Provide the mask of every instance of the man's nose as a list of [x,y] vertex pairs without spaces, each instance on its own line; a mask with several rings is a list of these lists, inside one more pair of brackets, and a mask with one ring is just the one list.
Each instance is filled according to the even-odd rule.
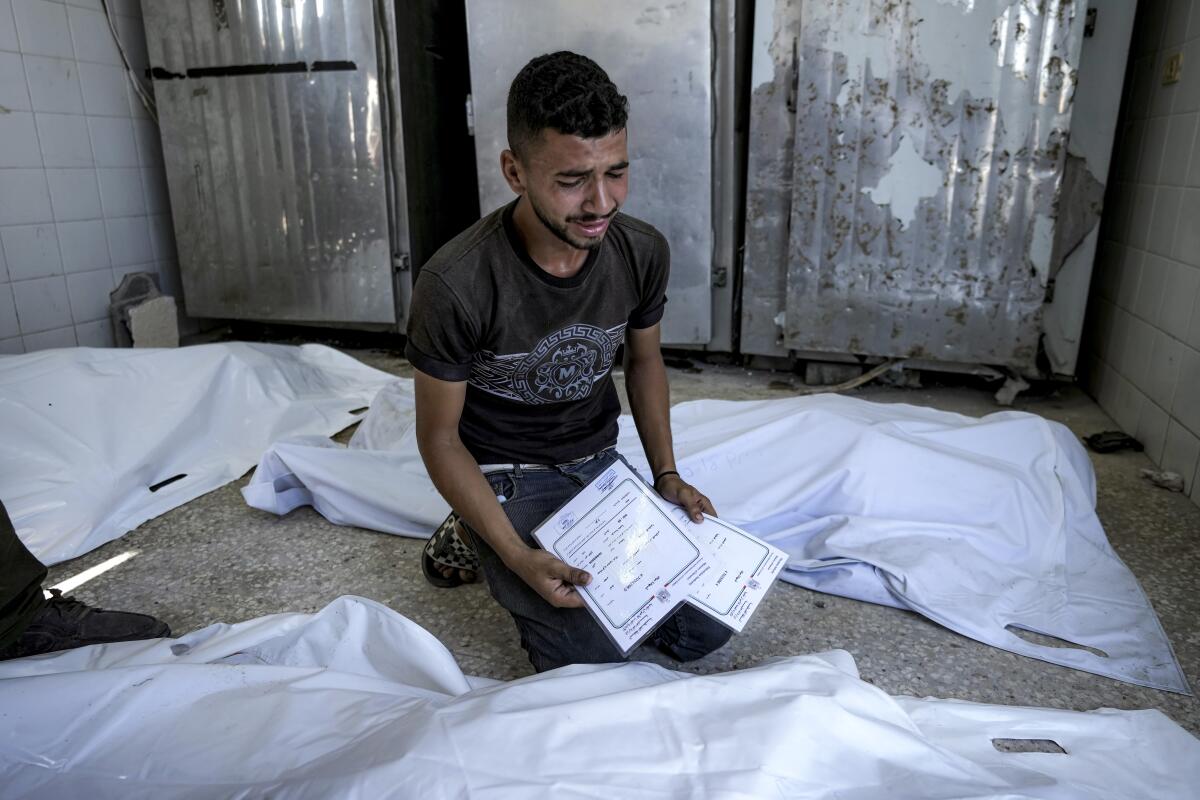
[[591,189],[585,199],[583,210],[587,213],[600,217],[607,216],[613,209],[613,198],[605,180],[602,178],[591,183]]

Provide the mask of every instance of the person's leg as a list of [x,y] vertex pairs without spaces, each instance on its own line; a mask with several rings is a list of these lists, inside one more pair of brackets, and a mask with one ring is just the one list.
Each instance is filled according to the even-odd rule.
[[[520,636],[520,641],[536,671],[540,672],[574,663],[604,663],[625,661],[624,657],[586,609],[563,609],[552,606],[509,569],[484,540],[468,528],[492,597],[512,615]],[[504,509],[517,532],[531,547],[539,547],[531,532],[585,484],[554,470],[535,470],[518,474],[509,472],[489,474],[489,481],[497,495],[505,496]]]
[[13,525],[4,505],[0,501],[0,651],[12,643],[25,631],[31,621],[46,604],[42,588],[47,570],[28,550],[17,536]]

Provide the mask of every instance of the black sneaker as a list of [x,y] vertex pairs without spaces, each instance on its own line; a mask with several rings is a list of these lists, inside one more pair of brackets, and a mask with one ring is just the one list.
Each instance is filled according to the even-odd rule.
[[17,640],[0,651],[0,660],[19,658],[95,644],[168,637],[171,631],[165,623],[149,615],[100,609],[62,595],[59,590],[51,589],[52,596]]

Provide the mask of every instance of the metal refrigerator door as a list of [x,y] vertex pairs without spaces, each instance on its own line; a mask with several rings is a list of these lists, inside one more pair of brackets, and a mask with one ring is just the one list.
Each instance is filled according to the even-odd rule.
[[[365,0],[343,3],[302,0],[286,3],[190,2],[186,0],[159,0],[145,4],[145,23],[161,129],[187,312],[192,316],[308,322],[391,323],[395,322],[384,152],[387,146],[381,126],[374,4]],[[249,75],[269,64],[286,71]],[[218,68],[195,75],[195,69]]]
[[710,4],[703,0],[684,0],[666,5],[640,0],[616,0],[595,6],[562,0],[524,0],[519,4],[498,0],[466,0],[481,211],[487,213],[514,197],[499,171],[500,152],[507,147],[506,103],[509,84],[523,65],[537,55],[566,49],[594,58],[629,99],[630,194],[625,211],[656,226],[670,241],[672,261],[667,307],[662,329],[664,343],[707,344],[711,336],[712,195],[711,176],[712,127],[711,88],[712,57]]
[[[877,0],[843,0],[821,3],[757,3],[755,15],[771,15],[776,30],[792,30],[792,37],[756,37],[755,78],[758,87],[769,81],[784,91],[759,92],[754,122],[762,121],[764,100],[794,108],[794,126],[776,126],[775,148],[791,134],[790,198],[773,197],[761,183],[774,177],[770,151],[750,178],[765,205],[755,208],[755,188],[750,193],[747,232],[756,230],[754,213],[780,214],[777,200],[788,200],[785,299],[780,345],[793,349],[1034,367],[1049,281],[1056,270],[1052,250],[1084,20],[1072,0],[911,0],[902,4]],[[748,273],[765,267],[749,262],[752,255],[768,256],[781,243],[776,233],[747,234]],[[747,301],[744,308],[759,315],[752,330],[761,329],[765,310]],[[755,279],[779,292],[778,278],[760,274]]]

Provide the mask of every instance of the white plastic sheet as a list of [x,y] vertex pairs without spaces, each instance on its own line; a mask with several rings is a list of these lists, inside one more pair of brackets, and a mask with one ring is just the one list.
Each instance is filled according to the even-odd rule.
[[[393,377],[327,347],[227,343],[175,349],[60,349],[0,358],[0,495],[24,544],[45,564],[71,559],[117,537],[144,522],[239,477],[253,465],[270,443],[294,434],[333,434],[360,418],[348,412],[365,406]],[[179,475],[187,476],[152,490],[154,486]]]
[[[819,590],[914,610],[958,632],[1005,650],[1150,687],[1186,693],[1189,687],[1157,618],[1134,576],[1110,547],[1095,512],[1094,475],[1084,449],[1066,427],[1031,414],[1009,411],[976,418],[901,404],[880,404],[834,395],[751,402],[701,400],[674,406],[671,419],[681,474],[711,497],[722,516],[784,549],[791,557],[782,579]],[[264,457],[244,495],[252,506],[280,514],[307,502],[332,521],[404,535],[427,537],[447,512],[422,467],[413,434],[412,383],[403,379],[384,389],[347,448],[309,441],[278,442]],[[631,418],[622,417],[619,448],[644,472],[645,463]],[[1034,644],[1005,629],[1011,624],[1101,651]]]
[[[0,664],[0,699],[6,735],[0,738],[0,795],[6,798],[370,798],[836,798],[1191,798],[1200,782],[1200,743],[1158,711],[1072,712],[890,696],[858,678],[853,659],[843,651],[780,660],[752,669],[698,677],[643,663],[570,667],[500,685],[465,677],[443,646],[419,626],[373,601],[343,596],[315,615],[290,614],[207,628],[178,639],[101,646]],[[992,738],[1052,739],[1066,754],[998,752]]]

